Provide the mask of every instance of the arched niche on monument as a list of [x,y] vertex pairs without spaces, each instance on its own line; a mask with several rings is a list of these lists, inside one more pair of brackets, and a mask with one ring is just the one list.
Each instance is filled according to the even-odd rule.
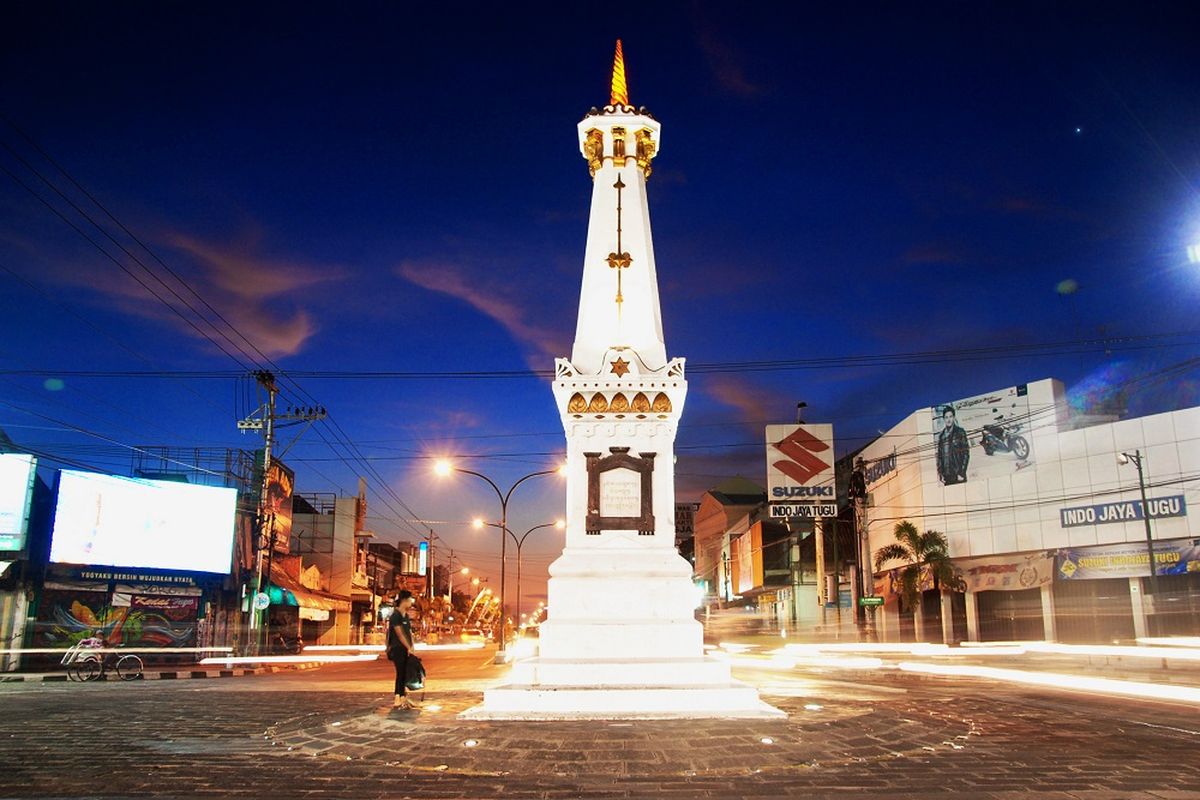
[[653,510],[652,483],[655,453],[639,453],[640,457],[629,455],[629,447],[609,447],[610,455],[604,456],[598,452],[585,452],[588,481],[588,501],[585,527],[587,535],[599,535],[602,530],[636,530],[641,535],[653,535],[655,530]]

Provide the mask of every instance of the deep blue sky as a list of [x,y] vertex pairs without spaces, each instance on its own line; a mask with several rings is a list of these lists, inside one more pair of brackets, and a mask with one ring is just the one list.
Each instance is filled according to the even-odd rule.
[[[662,147],[649,188],[668,351],[697,364],[1056,343],[1107,336],[1189,333],[1137,351],[1090,346],[1073,355],[694,375],[679,439],[680,499],[691,499],[726,475],[763,479],[762,424],[791,419],[798,399],[809,403],[808,420],[834,422],[843,453],[917,408],[1046,376],[1064,379],[1080,405],[1104,399],[1122,381],[1197,357],[1200,266],[1187,264],[1186,245],[1200,240],[1200,59],[1194,34],[1200,21],[1181,4],[872,5],[798,11],[796,6],[651,3],[623,15],[606,6],[427,4],[264,7],[48,3],[9,8],[0,47],[0,109],[279,366],[299,370],[496,371],[549,368],[572,342],[591,185],[574,130],[587,108],[605,103],[613,40],[624,38],[631,98],[663,122]],[[7,176],[0,175],[0,370],[39,369],[39,376],[0,376],[0,426],[17,440],[117,473],[129,470],[128,444],[253,447],[236,429],[233,379],[58,378],[55,370],[226,370],[238,368]],[[458,524],[497,505],[478,485],[435,483],[422,454],[452,452],[478,456],[462,463],[506,482],[553,463],[563,444],[547,383],[534,379],[358,381],[306,378],[299,382],[329,410],[403,500],[483,572],[494,570],[494,538]],[[310,432],[288,453],[300,491],[355,490],[355,471]],[[1133,383],[1126,402],[1133,415],[1198,403],[1200,383],[1196,369],[1165,383]],[[517,532],[561,514],[561,490],[548,480],[519,489],[512,517]],[[11,128],[0,123],[0,139],[82,204],[81,195]],[[86,223],[3,148],[0,163],[83,227]],[[372,501],[373,524],[386,539],[407,533],[394,499]],[[526,574],[536,575],[551,556],[554,534],[543,530]],[[106,436],[85,436],[21,408]]]

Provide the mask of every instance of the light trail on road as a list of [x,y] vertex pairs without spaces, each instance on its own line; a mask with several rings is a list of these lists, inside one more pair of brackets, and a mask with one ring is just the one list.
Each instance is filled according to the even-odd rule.
[[379,657],[375,654],[315,654],[310,656],[300,655],[239,656],[223,657],[210,657],[202,659],[198,664],[205,665],[225,665],[230,666],[242,664],[289,664],[312,663],[339,663],[363,661],[375,661]]
[[900,671],[951,677],[983,678],[1009,683],[1052,687],[1094,694],[1116,695],[1193,703],[1200,704],[1200,688],[1099,678],[1083,675],[1031,671],[968,665],[937,664],[910,662],[905,661],[896,666]]

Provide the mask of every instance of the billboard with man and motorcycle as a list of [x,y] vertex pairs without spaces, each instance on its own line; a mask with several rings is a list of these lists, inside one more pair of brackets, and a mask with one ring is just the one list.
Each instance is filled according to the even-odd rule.
[[1011,474],[1030,467],[1033,463],[1029,431],[1034,422],[1031,418],[1027,386],[1023,384],[998,391],[933,406],[933,452],[939,483],[951,485]]

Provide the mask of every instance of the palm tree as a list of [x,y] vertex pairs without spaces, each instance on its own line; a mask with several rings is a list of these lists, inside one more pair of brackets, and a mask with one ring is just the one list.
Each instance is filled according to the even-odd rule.
[[877,572],[889,561],[904,561],[908,563],[900,572],[901,595],[908,609],[915,608],[919,595],[919,583],[923,568],[928,567],[932,574],[935,590],[944,587],[960,591],[965,590],[965,583],[955,571],[948,553],[948,541],[943,533],[932,530],[920,534],[915,525],[906,520],[896,524],[894,531],[896,543],[886,545],[876,552],[874,563]]

